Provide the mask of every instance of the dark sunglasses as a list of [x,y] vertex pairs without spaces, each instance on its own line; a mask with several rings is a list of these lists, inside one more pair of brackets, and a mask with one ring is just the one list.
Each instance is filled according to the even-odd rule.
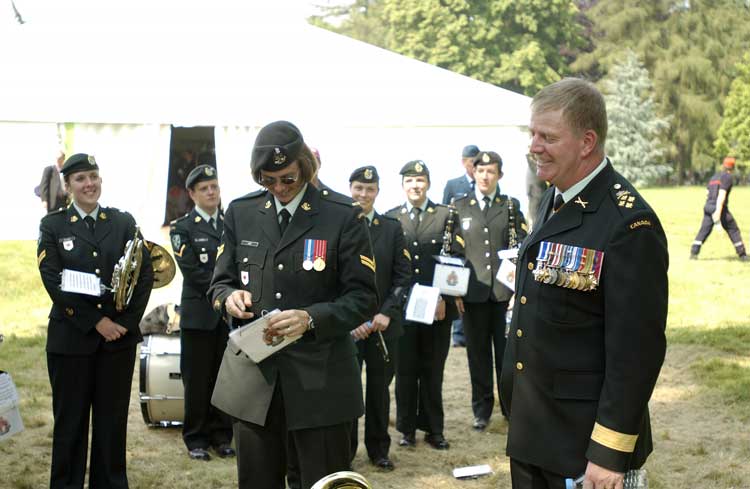
[[283,185],[291,185],[297,182],[300,177],[298,173],[298,175],[286,175],[279,178],[278,179],[275,177],[261,176],[259,180],[260,185],[267,187],[272,187],[277,183],[277,179]]

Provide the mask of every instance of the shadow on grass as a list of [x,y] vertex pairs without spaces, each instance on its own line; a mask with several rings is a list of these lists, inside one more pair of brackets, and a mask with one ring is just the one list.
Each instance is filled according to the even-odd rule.
[[710,347],[728,353],[740,355],[750,355],[750,325],[744,324],[732,324],[727,326],[710,329],[706,329],[705,326],[692,326],[667,329],[667,337],[669,342],[698,345]]
[[733,408],[745,420],[750,419],[750,368],[730,359],[714,358],[702,359],[691,366],[691,370],[702,385],[707,388],[716,390],[727,406]]

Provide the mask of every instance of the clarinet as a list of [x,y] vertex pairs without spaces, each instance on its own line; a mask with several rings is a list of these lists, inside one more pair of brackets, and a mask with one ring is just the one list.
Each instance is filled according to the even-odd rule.
[[453,229],[455,216],[457,212],[455,208],[452,203],[448,205],[448,210],[449,212],[443,236],[442,248],[440,252],[440,256],[446,256],[450,255],[451,246],[453,238]]

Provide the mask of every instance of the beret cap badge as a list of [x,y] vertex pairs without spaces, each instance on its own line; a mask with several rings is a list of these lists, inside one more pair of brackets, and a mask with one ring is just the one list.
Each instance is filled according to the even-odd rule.
[[485,163],[489,163],[491,161],[490,156],[488,153],[484,153],[482,157],[482,161]]
[[87,159],[88,159],[88,163],[93,166],[97,164],[94,156],[93,155],[89,155]]
[[283,152],[282,154],[281,148],[275,146],[274,150],[273,163],[276,165],[280,165],[286,162],[286,156]]
[[421,172],[423,171],[423,167],[421,163],[417,162],[414,166],[414,170],[417,172]]
[[212,169],[213,168],[207,167],[203,169],[206,176],[213,176],[214,174],[214,170]]
[[365,169],[364,174],[365,179],[370,180],[373,178],[373,173],[371,169],[370,168],[366,168],[368,169]]

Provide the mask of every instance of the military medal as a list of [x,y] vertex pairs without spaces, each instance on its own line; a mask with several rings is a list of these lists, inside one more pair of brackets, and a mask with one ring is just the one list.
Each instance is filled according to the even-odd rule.
[[303,262],[302,266],[304,270],[309,271],[313,269],[313,252],[314,244],[316,240],[310,239],[306,239],[304,245],[304,255]]
[[550,247],[551,243],[547,241],[540,242],[540,246],[536,260],[538,264],[533,272],[534,279],[537,281],[543,281],[547,273],[547,262],[549,258]]
[[325,261],[327,246],[327,240],[315,240],[314,249],[314,257],[313,266],[314,270],[319,272],[324,270],[326,267],[326,261]]

